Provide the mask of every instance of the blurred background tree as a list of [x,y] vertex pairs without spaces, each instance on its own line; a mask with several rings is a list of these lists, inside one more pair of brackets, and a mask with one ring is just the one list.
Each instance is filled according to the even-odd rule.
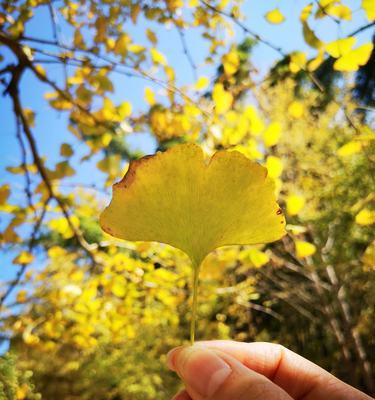
[[131,159],[184,142],[199,142],[208,154],[222,148],[236,150],[265,165],[275,182],[281,205],[286,210],[288,235],[280,242],[265,246],[241,246],[218,249],[204,261],[200,293],[198,339],[231,338],[244,341],[263,340],[281,343],[307,357],[363,391],[374,395],[374,376],[370,365],[375,362],[374,239],[375,208],[373,107],[374,103],[374,66],[373,33],[375,12],[372,0],[326,0],[286,2],[175,0],[141,1],[31,0],[0,3],[0,81],[2,86],[1,115],[3,124],[0,199],[0,240],[3,256],[0,293],[3,356],[0,360],[0,399],[166,399],[177,390],[178,381],[165,367],[165,353],[172,347],[188,340],[190,267],[183,253],[161,244],[119,242],[100,231],[97,217],[110,198],[110,185],[121,178]]

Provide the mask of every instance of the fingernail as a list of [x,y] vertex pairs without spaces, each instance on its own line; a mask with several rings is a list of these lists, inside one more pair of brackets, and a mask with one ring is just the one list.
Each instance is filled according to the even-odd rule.
[[174,348],[167,353],[167,367],[172,370],[175,371],[175,367],[174,360],[176,354],[180,351],[182,347],[180,346],[175,348]]
[[184,347],[172,352],[172,357],[173,365],[175,369],[183,379],[186,385],[190,387],[199,394],[203,396],[211,396],[215,393],[228,377],[232,371],[229,365],[222,360],[215,352],[204,347],[195,345],[191,347]]

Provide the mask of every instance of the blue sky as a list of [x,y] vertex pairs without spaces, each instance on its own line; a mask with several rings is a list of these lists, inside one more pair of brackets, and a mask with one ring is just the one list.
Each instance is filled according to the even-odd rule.
[[[55,162],[59,159],[59,146],[64,141],[72,144],[76,154],[73,159],[78,174],[66,182],[90,183],[102,180],[103,176],[93,168],[95,160],[87,163],[80,164],[78,159],[88,151],[67,130],[67,115],[51,110],[43,96],[47,88],[36,81],[27,73],[22,79],[22,100],[25,107],[32,108],[36,113],[36,125],[33,131],[41,154],[46,156]],[[266,39],[283,48],[285,52],[301,50],[314,54],[304,42],[299,21],[300,9],[309,2],[302,0],[251,0],[245,2],[243,10],[247,16],[246,25]],[[0,97],[0,116],[1,120],[0,151],[0,185],[11,179],[16,188],[11,197],[19,203],[25,202],[24,194],[22,190],[23,178],[8,174],[5,170],[6,166],[20,164],[20,152],[15,136],[15,125],[9,98]],[[175,29],[164,29],[154,25],[159,38],[158,48],[164,53],[177,72],[177,81],[179,85],[193,83],[194,79],[189,63],[184,55],[179,36]],[[367,23],[364,13],[360,9],[360,0],[343,1],[354,10],[353,21],[344,23],[342,28],[338,28],[333,22],[326,18],[314,22],[311,26],[322,40],[328,42],[347,35],[358,27]],[[114,84],[115,88],[114,99],[118,101],[129,100],[132,104],[135,111],[144,109],[146,107],[143,97],[144,86],[153,86],[144,81],[114,75]],[[203,41],[198,32],[188,31],[185,36],[198,70],[198,74],[212,77],[217,66],[208,67],[202,65],[204,57],[207,53],[207,43]],[[51,38],[51,27],[48,19],[46,7],[41,7],[28,28],[28,35],[40,38]],[[259,43],[253,53],[253,62],[262,75],[280,57],[275,51]],[[155,142],[146,134],[129,135],[128,142],[133,149],[140,149],[147,153],[154,152]],[[14,256],[14,250],[1,254],[0,281],[13,278],[18,268],[10,263]],[[286,21],[281,25],[271,25],[264,20],[264,13],[278,6],[286,17]],[[136,26],[130,23],[126,28],[137,43],[146,43],[143,20]],[[61,67],[51,66],[48,71],[57,82],[63,76]],[[363,43],[370,40],[372,32],[367,31],[358,36],[358,43]],[[242,31],[237,30],[233,40],[239,42],[244,36]],[[1,48],[1,52],[5,55],[5,62],[11,59],[11,55]],[[4,226],[4,216],[0,216],[0,227]],[[153,87],[156,92],[161,90],[157,87]]]

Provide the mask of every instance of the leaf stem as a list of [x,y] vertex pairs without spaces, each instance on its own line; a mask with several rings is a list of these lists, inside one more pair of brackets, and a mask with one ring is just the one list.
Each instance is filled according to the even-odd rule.
[[200,265],[199,265],[194,262],[192,263],[193,269],[193,281],[192,306],[192,310],[190,328],[190,339],[191,345],[193,345],[195,341],[196,322],[197,316],[197,305],[198,293],[199,279],[199,275]]

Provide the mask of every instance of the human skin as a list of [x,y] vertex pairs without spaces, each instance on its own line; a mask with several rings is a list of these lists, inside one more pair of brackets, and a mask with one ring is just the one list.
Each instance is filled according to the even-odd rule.
[[280,345],[268,343],[242,343],[231,341],[207,341],[197,343],[192,346],[183,346],[175,348],[168,353],[168,367],[179,375],[185,385],[185,389],[176,395],[172,400],[293,400],[371,400],[372,398],[338,379],[328,372],[315,364]]

